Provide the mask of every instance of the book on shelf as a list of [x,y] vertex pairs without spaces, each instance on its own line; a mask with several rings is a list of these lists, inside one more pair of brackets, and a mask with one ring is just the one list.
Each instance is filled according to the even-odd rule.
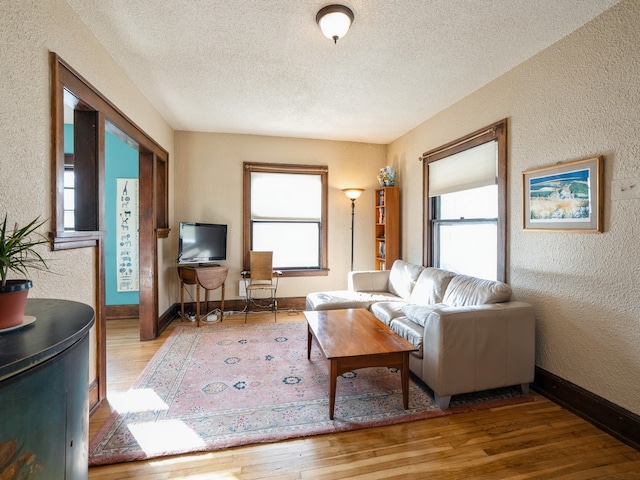
[[378,256],[382,258],[385,258],[385,243],[384,241],[380,241],[379,243],[378,250]]

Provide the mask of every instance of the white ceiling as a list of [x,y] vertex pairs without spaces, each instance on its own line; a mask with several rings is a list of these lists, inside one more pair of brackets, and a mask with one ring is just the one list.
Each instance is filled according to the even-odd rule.
[[388,143],[570,33],[620,0],[344,0],[344,4],[352,9],[356,18],[348,34],[336,44],[323,36],[314,20],[318,10],[332,1],[322,0],[66,0],[73,9],[165,119],[177,130],[236,133],[380,143]]

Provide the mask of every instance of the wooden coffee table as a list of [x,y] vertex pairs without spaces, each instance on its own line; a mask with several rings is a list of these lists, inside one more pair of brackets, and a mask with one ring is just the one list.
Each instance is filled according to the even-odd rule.
[[329,411],[330,420],[334,418],[335,401],[337,377],[343,373],[363,368],[381,366],[395,368],[401,370],[401,380],[404,408],[408,410],[409,353],[418,349],[377,319],[367,309],[345,309],[343,310],[309,311],[304,312],[308,325],[308,358],[310,359],[312,341],[314,337],[329,364],[330,376],[329,394],[330,398]]

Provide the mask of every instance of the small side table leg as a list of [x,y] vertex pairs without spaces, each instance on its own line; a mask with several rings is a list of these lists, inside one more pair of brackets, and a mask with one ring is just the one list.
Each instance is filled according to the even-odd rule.
[[[205,288],[204,287],[205,295],[205,304],[204,315],[208,315],[209,311],[209,290]],[[207,320],[206,318],[205,320]]]
[[181,322],[185,321],[184,320],[185,313],[184,312],[184,283],[185,282],[181,281],[180,293],[181,309]]
[[220,321],[221,323],[224,319],[224,308],[225,288],[225,283],[223,283],[221,287],[221,308]]
[[200,287],[198,282],[196,285],[196,315],[197,327],[201,326],[200,325]]

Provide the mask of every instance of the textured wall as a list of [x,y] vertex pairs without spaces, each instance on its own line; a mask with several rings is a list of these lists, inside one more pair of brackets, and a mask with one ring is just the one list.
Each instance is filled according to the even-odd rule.
[[[57,53],[165,148],[172,154],[173,146],[173,132],[83,25],[64,0],[0,2],[0,63],[2,71],[0,78],[0,196],[0,216],[7,212],[11,221],[23,223],[37,216],[47,220],[51,214],[51,162],[50,81],[49,50]],[[87,248],[48,253],[53,273],[33,272],[34,287],[29,296],[44,298],[59,298],[79,301],[94,306],[97,297],[95,280],[96,249]],[[161,312],[169,299],[161,292]],[[95,334],[92,332],[92,348],[95,348]],[[90,370],[95,373],[95,362]]]
[[[378,184],[376,174],[386,161],[386,146],[371,144],[243,135],[183,132],[176,132],[175,225],[174,231],[177,236],[178,221],[196,221],[229,224],[227,261],[222,263],[229,266],[227,298],[238,298],[238,283],[242,266],[242,196],[243,174],[242,165],[244,161],[270,163],[329,165],[329,243],[328,248],[330,272],[328,276],[299,278],[281,278],[278,290],[280,296],[304,296],[310,291],[345,288],[350,259],[351,237],[351,203],[341,190],[348,187],[357,187],[367,189],[356,202],[355,219],[355,236],[357,244],[354,256],[354,269],[371,269],[374,265],[374,189]],[[213,292],[214,298],[219,298],[219,292]],[[174,252],[174,259],[177,258],[177,245]]]
[[[418,263],[422,257],[421,239],[413,233],[421,228],[422,164],[417,159],[420,154],[503,118],[509,118],[509,229],[508,276],[517,297],[535,305],[537,321],[537,365],[635,413],[640,413],[640,257],[638,234],[640,230],[640,199],[622,197],[618,182],[640,185],[640,52],[637,33],[640,26],[640,2],[627,0],[546,50],[421,125],[389,146],[389,160],[399,164],[405,201],[403,207],[404,257]],[[522,228],[522,171],[599,155],[605,157],[604,234],[584,234],[525,232]]]

